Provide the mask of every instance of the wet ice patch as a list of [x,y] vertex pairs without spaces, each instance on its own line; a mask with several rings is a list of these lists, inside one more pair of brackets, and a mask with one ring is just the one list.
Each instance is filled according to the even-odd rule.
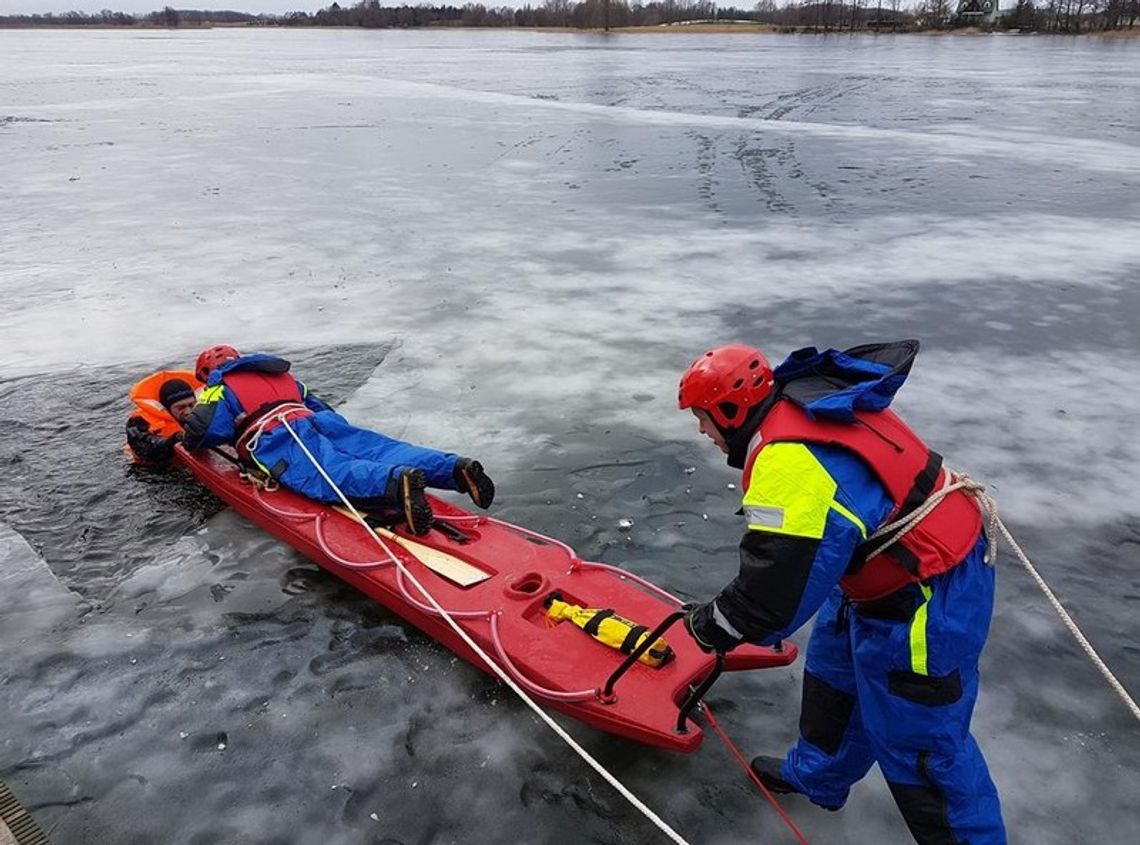
[[183,538],[161,552],[153,563],[139,567],[121,582],[111,598],[125,601],[146,597],[155,601],[170,601],[214,582],[216,562],[205,554],[205,548],[200,540]]
[[1140,444],[1121,421],[1135,416],[1140,388],[1140,355],[1069,352],[1038,359],[991,355],[981,351],[933,351],[920,354],[917,365],[895,404],[934,449],[946,456],[947,463],[989,485],[1009,519],[1031,525],[1094,525],[1140,514],[1140,500],[1135,496],[1129,468],[1140,465]]
[[30,547],[23,537],[7,525],[0,524],[0,630],[7,631],[7,636],[26,637],[39,630],[45,630],[58,623],[75,618],[81,607],[80,598],[60,582],[43,559]]
[[[576,114],[598,120],[658,126],[761,133],[766,136],[817,137],[841,144],[913,145],[926,153],[954,161],[969,162],[976,147],[984,147],[986,154],[1017,159],[1031,159],[1037,163],[1058,165],[1134,175],[1140,170],[1140,150],[1130,144],[1086,138],[1042,137],[1039,133],[980,129],[976,126],[944,124],[933,131],[929,128],[919,131],[850,124],[837,124],[698,113],[671,109],[645,109],[592,103],[557,101],[427,83],[388,79],[380,95],[364,87],[358,96],[405,97],[419,102],[427,98],[451,99],[488,106],[498,106],[538,117],[545,111]],[[1073,159],[1074,149],[1080,149],[1079,159]]]
[[528,426],[527,409],[519,405],[516,399],[497,392],[467,355],[452,366],[440,367],[432,338],[413,338],[383,363],[337,410],[353,423],[407,441],[472,457],[481,461],[494,478],[496,468],[516,465],[527,460],[526,454],[541,447],[543,437]]
[[[417,361],[415,390],[438,386],[427,395],[457,409],[481,401],[502,416],[536,407],[555,416],[572,415],[587,400],[602,419],[649,426],[664,436],[687,434],[691,425],[668,411],[680,371],[698,351],[717,342],[743,339],[763,343],[766,327],[757,324],[752,337],[726,337],[715,313],[739,303],[765,302],[774,316],[782,303],[874,299],[882,293],[986,280],[996,289],[1017,284],[1069,287],[1075,299],[1087,298],[1088,285],[1111,291],[1140,261],[1140,237],[1123,239],[1109,221],[1077,221],[1058,217],[1026,216],[965,232],[956,220],[883,218],[875,221],[876,245],[867,248],[862,230],[816,224],[773,226],[761,233],[733,231],[657,232],[652,236],[558,233],[530,253],[531,267],[512,284],[481,291],[464,316],[462,355],[454,354],[455,333],[407,336],[404,354]],[[476,252],[493,264],[529,247],[502,236],[485,241],[476,236]],[[605,257],[603,270],[574,272],[561,256],[580,249]],[[628,398],[631,387],[666,400],[663,408],[640,408]],[[790,243],[798,244],[796,261],[772,259]],[[396,397],[390,406],[413,405],[412,397]],[[492,331],[511,339],[507,344],[488,340]],[[431,366],[432,359],[455,361],[446,367]],[[990,328],[1003,331],[1010,323],[998,320]]]

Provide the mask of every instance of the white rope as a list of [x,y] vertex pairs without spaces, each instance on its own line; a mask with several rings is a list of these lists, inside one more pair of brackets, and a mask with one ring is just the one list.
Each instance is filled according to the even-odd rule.
[[1009,530],[999,518],[997,524],[1006,539],[1014,550],[1023,566],[1037,584],[1069,630],[1077,640],[1083,650],[1138,721],[1140,721],[1140,706],[1113,673],[1099,655],[1017,543]]
[[267,425],[272,421],[284,420],[289,414],[303,412],[310,412],[309,408],[303,404],[290,402],[278,406],[269,413],[267,413],[252,426],[243,433],[239,440],[245,440],[245,448],[251,454],[255,451]]
[[898,541],[936,507],[939,502],[953,491],[961,489],[976,499],[985,519],[983,526],[987,542],[986,562],[993,565],[997,559],[999,529],[1016,554],[1021,564],[1035,582],[1090,660],[1125,704],[1136,719],[1140,722],[1140,706],[1106,664],[1029,559],[999,516],[997,503],[986,491],[986,487],[965,474],[957,475],[947,468],[943,485],[931,495],[922,507],[909,516],[883,526],[868,539],[874,539],[896,532],[867,555],[867,560],[879,554]]
[[582,747],[560,726],[481,648],[438,602],[388,547],[332,480],[296,433],[285,418],[285,414],[280,414],[280,421],[289,432],[312,464],[347,508],[385,552],[391,556],[399,569],[425,597],[429,603],[465,643],[482,659],[495,675],[516,693],[538,716],[588,764],[671,840],[679,845],[690,845],[687,841],[646,805]]
[[996,502],[985,491],[985,486],[975,481],[966,474],[957,474],[946,468],[942,486],[931,494],[921,507],[905,517],[882,526],[868,538],[868,542],[887,535],[893,535],[866,555],[867,560],[877,556],[897,542],[924,519],[948,494],[960,489],[975,498],[986,520],[983,525],[987,543],[985,562],[992,565],[996,564],[998,549],[996,539],[999,520]]

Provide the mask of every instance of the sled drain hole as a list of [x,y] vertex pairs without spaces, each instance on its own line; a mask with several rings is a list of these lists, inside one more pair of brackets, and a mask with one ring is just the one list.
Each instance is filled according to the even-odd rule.
[[529,598],[545,590],[546,578],[539,572],[528,572],[518,576],[507,584],[506,591],[508,595],[518,598]]

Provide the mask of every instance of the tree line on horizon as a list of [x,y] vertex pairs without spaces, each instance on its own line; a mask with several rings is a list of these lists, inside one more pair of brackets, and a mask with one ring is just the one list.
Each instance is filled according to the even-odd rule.
[[727,22],[765,24],[784,31],[827,32],[873,30],[914,31],[973,26],[1060,33],[1074,33],[1132,29],[1140,19],[1140,0],[1019,0],[995,19],[978,13],[989,11],[996,0],[920,0],[914,7],[899,0],[760,0],[750,9],[718,5],[710,0],[657,0],[647,3],[629,3],[624,0],[547,0],[538,6],[525,5],[517,9],[472,3],[461,6],[405,5],[385,6],[378,0],[362,0],[354,5],[341,6],[337,1],[315,13],[295,12],[279,15],[258,15],[226,10],[178,10],[168,6],[139,17],[107,9],[91,14],[79,12],[0,16],[0,26],[199,26],[213,24],[279,26],[349,26],[369,28],[456,27],[460,26],[597,29]]

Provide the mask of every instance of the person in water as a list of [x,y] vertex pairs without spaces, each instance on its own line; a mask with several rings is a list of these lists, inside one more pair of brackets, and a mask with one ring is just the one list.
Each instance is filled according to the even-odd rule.
[[477,506],[485,509],[492,503],[496,488],[478,461],[394,439],[379,433],[354,427],[290,374],[289,361],[263,353],[243,355],[230,346],[214,346],[200,353],[196,363],[196,376],[206,384],[185,424],[184,446],[190,450],[233,444],[241,458],[295,492],[322,502],[340,503],[338,496],[305,453],[306,448],[346,497],[365,507],[396,507],[402,509],[410,530],[418,535],[429,531],[434,515],[424,493],[427,486],[466,493]]
[[179,374],[161,371],[139,382],[131,391],[131,398],[137,409],[128,419],[126,425],[127,446],[137,462],[153,465],[164,465],[173,457],[174,445],[182,439],[184,425],[196,403],[195,389],[190,382],[192,376],[187,373]]
[[692,363],[680,381],[679,408],[692,410],[703,432],[727,455],[729,465],[743,471],[743,514],[748,525],[740,544],[740,574],[711,601],[690,606],[684,624],[703,650],[726,652],[743,642],[769,646],[791,635],[819,611],[806,652],[798,741],[783,758],[759,756],[752,760],[753,771],[772,792],[802,794],[830,811],[843,807],[851,787],[877,762],[915,841],[923,845],[993,845],[1006,842],[998,794],[969,727],[979,685],[978,665],[992,616],[995,582],[977,500],[960,489],[943,496],[915,528],[872,538],[878,530],[938,498],[940,487],[954,476],[888,406],[909,373],[919,345],[917,340],[819,352],[814,347],[797,351],[773,371],[760,350],[739,344],[711,350]]

